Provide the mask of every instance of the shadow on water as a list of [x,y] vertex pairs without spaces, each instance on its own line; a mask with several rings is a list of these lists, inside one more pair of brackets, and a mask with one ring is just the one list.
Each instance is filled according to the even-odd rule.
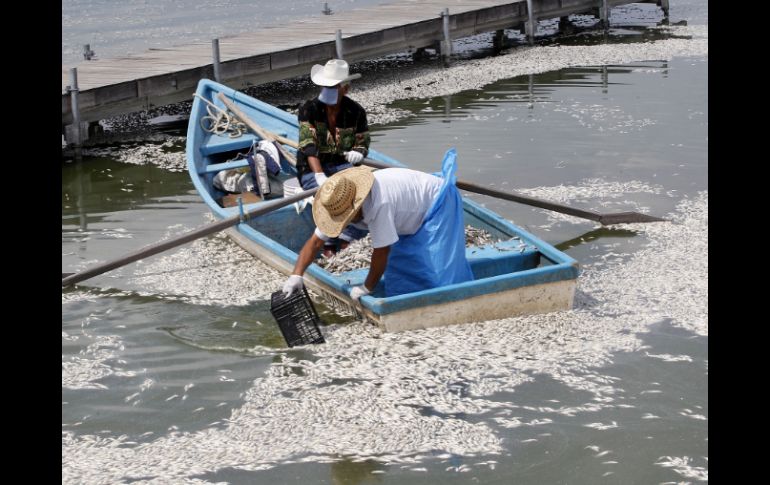
[[373,460],[356,460],[338,456],[328,458],[336,461],[329,463],[310,461],[299,464],[283,464],[266,470],[252,471],[233,468],[224,468],[211,473],[201,474],[198,478],[214,482],[237,483],[287,483],[287,477],[294,477],[297,482],[337,485],[361,485],[382,483],[386,480],[383,475],[388,469],[387,464]]
[[[63,294],[84,293],[82,299],[112,301],[111,306],[115,308],[153,308],[156,321],[164,323],[154,327],[167,333],[174,338],[192,347],[205,350],[232,352],[250,352],[256,347],[264,347],[272,349],[285,349],[286,345],[278,327],[269,310],[269,300],[260,300],[244,306],[192,305],[184,301],[184,296],[165,295],[148,295],[133,291],[120,290],[112,288],[95,288],[72,287],[63,289]],[[66,313],[72,321],[76,321],[80,315],[68,309]]]
[[[192,305],[185,302],[186,296],[169,294],[157,295],[142,294],[136,291],[111,288],[75,286],[62,289],[63,294],[84,293],[84,299],[111,299],[115,306],[139,307],[143,305],[153,307],[161,304],[175,315],[172,323],[167,319],[160,319],[170,323],[156,327],[182,343],[201,350],[244,353],[270,349],[288,351],[300,359],[312,360],[312,346],[289,349],[276,321],[270,310],[270,299],[258,300],[246,305],[234,306],[209,305],[201,304]],[[314,304],[319,315],[322,332],[329,332],[325,328],[331,325],[352,323],[356,321],[354,316],[341,315],[317,301]]]
[[638,233],[634,231],[623,229],[619,229],[602,227],[588,232],[582,235],[564,242],[553,245],[559,250],[564,251],[582,244],[602,238],[635,237]]
[[357,461],[353,461],[349,459],[343,459],[330,464],[331,483],[335,485],[359,485],[365,483],[377,483],[382,481],[374,472],[385,470],[384,464],[373,460]]

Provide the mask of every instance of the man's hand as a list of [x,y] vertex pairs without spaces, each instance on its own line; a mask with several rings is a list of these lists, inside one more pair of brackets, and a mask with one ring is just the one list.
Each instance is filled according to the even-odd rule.
[[352,299],[358,302],[360,301],[360,297],[366,295],[370,294],[370,292],[366,287],[365,285],[360,285],[352,288],[350,295]]
[[314,172],[314,176],[318,187],[321,187],[326,180],[327,180],[327,176],[322,172]]
[[302,289],[304,285],[302,276],[293,274],[286,280],[282,290],[286,297],[290,296],[296,291]]
[[353,165],[356,166],[360,165],[364,158],[363,154],[355,150],[351,150],[346,153],[346,160]]

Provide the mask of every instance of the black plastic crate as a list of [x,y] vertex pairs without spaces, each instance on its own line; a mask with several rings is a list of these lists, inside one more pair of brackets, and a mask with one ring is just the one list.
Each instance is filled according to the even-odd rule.
[[289,347],[293,347],[297,345],[303,345],[321,343],[325,342],[318,325],[320,320],[304,285],[300,290],[296,291],[287,298],[281,290],[271,294],[271,313],[278,323],[280,329]]

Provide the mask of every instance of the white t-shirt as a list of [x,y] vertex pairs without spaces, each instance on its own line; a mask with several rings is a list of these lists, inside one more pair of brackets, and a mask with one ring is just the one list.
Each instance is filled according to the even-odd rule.
[[[415,234],[420,227],[427,212],[431,207],[443,184],[443,179],[426,173],[404,168],[388,168],[373,172],[374,182],[370,193],[363,203],[363,220],[353,224],[356,228],[369,229],[373,248],[379,248],[389,246],[397,242],[400,236]],[[315,234],[325,241],[329,239],[316,228]]]

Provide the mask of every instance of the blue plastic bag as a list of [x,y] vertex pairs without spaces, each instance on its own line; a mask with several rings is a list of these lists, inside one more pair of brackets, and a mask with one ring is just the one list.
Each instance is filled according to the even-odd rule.
[[447,151],[442,163],[442,173],[434,173],[445,180],[436,199],[426,215],[422,225],[416,233],[408,236],[399,236],[399,240],[391,246],[388,262],[384,276],[384,290],[387,297],[473,280],[472,272],[465,255],[465,235],[461,195],[455,185],[456,179],[456,150],[453,148]]

